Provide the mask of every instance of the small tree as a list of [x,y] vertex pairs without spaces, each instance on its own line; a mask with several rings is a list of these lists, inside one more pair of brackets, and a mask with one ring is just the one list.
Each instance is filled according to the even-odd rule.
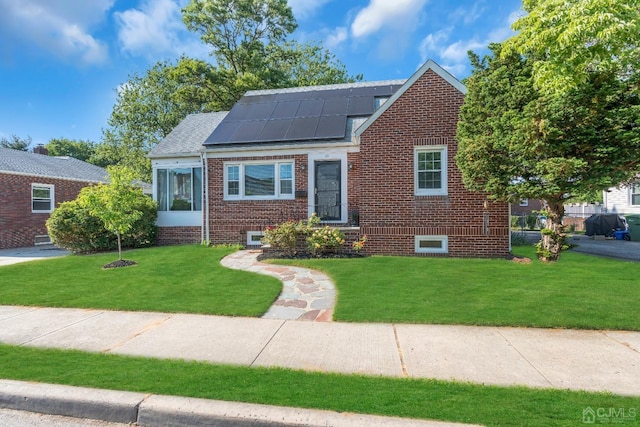
[[142,189],[134,186],[135,175],[131,170],[121,167],[112,166],[107,168],[110,178],[110,183],[89,187],[89,191],[84,192],[80,197],[81,203],[88,207],[91,214],[99,218],[103,223],[105,228],[116,235],[118,244],[119,261],[123,261],[122,254],[122,236],[130,231],[135,223],[143,215],[140,210],[135,209],[137,200],[142,194]]

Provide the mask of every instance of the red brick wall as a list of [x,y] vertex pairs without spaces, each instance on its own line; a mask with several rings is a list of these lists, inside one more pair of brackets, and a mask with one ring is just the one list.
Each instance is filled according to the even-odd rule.
[[158,227],[158,234],[156,244],[160,246],[183,244],[187,244],[202,243],[202,230],[200,226],[175,226],[171,227]]
[[[415,255],[414,235],[447,235],[449,243],[449,256],[478,256],[483,257],[504,256],[508,255],[509,237],[508,204],[487,202],[483,194],[469,192],[463,186],[460,172],[455,163],[457,144],[455,137],[459,109],[463,101],[463,95],[430,69],[374,122],[361,136],[359,175],[359,201],[361,233],[368,236],[367,253],[410,255]],[[448,196],[414,196],[414,146],[447,145]]]
[[82,188],[91,184],[86,182],[18,175],[0,173],[0,248],[9,248],[33,246],[35,242],[35,235],[47,235],[45,223],[49,217],[50,213],[32,213],[31,183],[54,185],[54,200],[56,206],[63,202],[75,199]]
[[[212,244],[231,243],[246,245],[248,231],[260,231],[269,226],[276,225],[290,219],[298,220],[307,218],[309,202],[313,203],[313,194],[291,200],[261,200],[251,201],[247,200],[229,201],[224,201],[224,163],[236,161],[267,160],[288,160],[293,158],[295,163],[295,180],[294,191],[308,191],[307,178],[308,174],[307,155],[296,155],[294,156],[246,157],[240,157],[225,159],[208,159],[208,176],[210,212],[209,216],[210,238]],[[301,170],[303,164],[305,169]]]

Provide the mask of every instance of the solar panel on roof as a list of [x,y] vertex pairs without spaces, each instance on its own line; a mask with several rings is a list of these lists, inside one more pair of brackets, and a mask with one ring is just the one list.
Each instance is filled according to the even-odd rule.
[[243,96],[238,102],[238,104],[245,104],[249,103],[251,104],[256,103],[271,102],[275,100],[276,95],[274,94],[263,94],[265,95],[261,95]]
[[351,92],[351,89],[331,89],[329,90],[317,90],[313,92],[312,97],[317,98],[322,98],[326,99],[338,97],[348,97]]
[[236,104],[231,110],[226,117],[224,121],[229,121],[242,120],[246,117],[250,115],[253,107],[253,105],[249,104]]
[[243,97],[208,138],[204,145],[257,142],[302,141],[329,139],[345,139],[348,117],[369,117],[376,109],[376,98],[392,96],[402,85],[393,85],[388,83],[377,86],[373,85],[328,89],[314,88],[309,90],[285,89],[281,92],[261,95],[251,95]]
[[258,138],[258,140],[263,141],[273,141],[284,140],[287,133],[293,121],[290,117],[286,119],[278,119],[270,120],[265,124],[264,128]]
[[279,102],[286,101],[301,100],[310,98],[311,91],[306,91],[302,92],[289,92],[279,93],[275,95],[274,101]]
[[294,119],[286,135],[285,139],[290,140],[305,140],[314,139],[317,127],[318,127],[319,117],[305,117],[303,118],[298,118]]
[[220,143],[226,143],[230,142],[233,136],[240,126],[242,122],[228,122],[222,121],[216,128],[213,133],[209,136],[205,142],[205,145]]
[[278,103],[272,102],[266,103],[260,103],[254,104],[252,108],[251,107],[251,112],[250,117],[246,117],[246,119],[252,120],[269,119],[271,116],[277,104]]
[[309,117],[320,116],[324,103],[324,99],[310,99],[301,101],[297,114],[298,117]]
[[274,110],[271,116],[272,119],[278,119],[291,118],[296,117],[296,114],[300,105],[300,101],[284,101],[282,102],[277,102]]
[[257,141],[260,134],[265,126],[267,122],[266,120],[258,120],[254,121],[248,121],[242,122],[240,127],[232,137],[231,142],[248,142]]
[[332,115],[334,116],[324,116],[320,118],[315,135],[316,138],[321,139],[345,138],[346,130],[347,116]]
[[322,116],[331,115],[346,115],[347,111],[348,104],[349,98],[345,97],[338,97],[334,98],[330,98],[325,100],[323,109],[321,114]]
[[349,98],[349,104],[347,112],[347,115],[353,116],[362,115],[368,115],[372,114],[375,108],[374,96],[356,96]]

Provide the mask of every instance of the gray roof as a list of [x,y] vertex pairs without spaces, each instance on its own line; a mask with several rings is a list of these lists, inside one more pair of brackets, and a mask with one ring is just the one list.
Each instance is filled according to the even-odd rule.
[[201,150],[205,141],[229,112],[212,112],[210,113],[204,113],[190,114],[182,121],[162,140],[150,151],[149,158],[157,158],[193,155],[197,155]]
[[203,144],[208,147],[241,144],[280,143],[306,141],[343,141],[348,137],[347,132],[348,119],[355,117],[370,117],[377,108],[376,98],[390,98],[404,84],[405,80],[388,80],[386,81],[368,82],[253,91],[247,92],[233,107]]
[[71,157],[56,157],[16,150],[5,148],[0,148],[0,173],[10,173],[43,177],[92,182],[108,182],[108,174],[105,169]]

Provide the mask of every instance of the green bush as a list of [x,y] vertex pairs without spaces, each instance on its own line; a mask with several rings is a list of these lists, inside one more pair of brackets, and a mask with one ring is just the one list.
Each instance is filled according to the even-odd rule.
[[[117,249],[117,239],[116,235],[106,230],[101,220],[90,214],[89,209],[81,204],[78,200],[61,203],[52,213],[46,224],[50,236],[54,244],[75,253],[84,253],[106,251]],[[134,248],[150,246],[155,243],[157,235],[157,228],[155,224],[157,217],[157,208],[155,202],[147,196],[141,196],[137,202],[136,209],[143,213],[142,217],[136,221],[131,231],[123,237],[122,246],[126,248]]]
[[264,244],[268,244],[273,248],[283,251],[286,255],[290,256],[295,255],[298,237],[308,235],[313,227],[318,225],[320,221],[314,212],[308,220],[298,220],[300,221],[289,220],[275,227],[267,227],[262,240]]
[[312,254],[317,255],[326,252],[330,249],[341,247],[345,242],[345,235],[337,228],[332,228],[329,226],[322,227],[324,228],[315,229],[307,239],[308,249]]

